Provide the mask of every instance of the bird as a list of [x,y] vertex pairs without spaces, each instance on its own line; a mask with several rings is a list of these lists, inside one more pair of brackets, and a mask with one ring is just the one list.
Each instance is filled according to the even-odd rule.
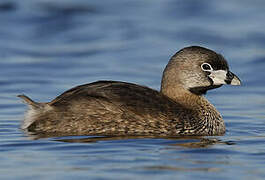
[[125,136],[217,136],[224,135],[226,130],[224,121],[221,115],[215,107],[206,99],[205,95],[208,90],[218,88],[225,84],[230,85],[241,85],[241,81],[238,76],[231,72],[225,58],[221,55],[212,50],[198,46],[190,46],[181,49],[171,57],[163,72],[160,91],[152,89],[148,87],[127,82],[102,80],[86,84],[80,85],[68,90],[49,102],[36,102],[25,95],[17,95],[29,106],[21,126],[24,131],[36,134],[54,134],[62,136],[66,135]]

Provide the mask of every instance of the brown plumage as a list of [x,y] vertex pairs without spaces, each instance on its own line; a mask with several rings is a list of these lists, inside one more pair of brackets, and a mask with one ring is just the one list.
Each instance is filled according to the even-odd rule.
[[22,125],[22,129],[39,134],[81,135],[109,135],[113,136],[130,135],[144,135],[167,136],[190,135],[221,135],[225,133],[225,126],[222,118],[220,114],[215,108],[203,95],[208,90],[219,87],[223,84],[240,85],[240,79],[229,71],[228,65],[225,59],[220,55],[208,49],[195,46],[182,49],[173,56],[164,70],[160,92],[146,87],[130,83],[113,81],[100,81],[75,87],[65,92],[50,102],[46,103],[37,103],[23,95],[18,95],[28,104],[30,108],[26,115]]

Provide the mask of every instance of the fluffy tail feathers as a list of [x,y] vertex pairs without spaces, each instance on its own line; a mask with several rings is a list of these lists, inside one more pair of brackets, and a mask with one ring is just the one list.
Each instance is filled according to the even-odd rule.
[[34,101],[25,95],[23,94],[19,95],[16,96],[20,98],[28,105],[29,105],[30,108],[35,109],[39,109],[43,108],[43,103],[38,103]]
[[22,123],[21,128],[22,129],[26,130],[29,126],[37,120],[39,114],[40,114],[46,110],[47,110],[48,106],[50,106],[45,103],[39,103],[34,101],[25,95],[20,95],[16,96],[20,98],[29,106],[29,110],[26,112],[24,120]]

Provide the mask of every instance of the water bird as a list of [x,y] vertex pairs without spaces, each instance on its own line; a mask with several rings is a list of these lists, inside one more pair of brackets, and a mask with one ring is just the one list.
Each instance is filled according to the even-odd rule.
[[130,136],[204,136],[223,135],[225,132],[225,125],[221,115],[216,109],[205,97],[207,91],[213,89],[218,88],[225,84],[232,85],[241,85],[240,79],[234,74],[230,70],[227,62],[223,56],[207,48],[196,46],[190,46],[182,49],[172,56],[165,68],[163,72],[160,91],[155,90],[148,87],[126,82],[114,81],[99,81],[77,86],[63,93],[50,102],[44,103],[35,102],[25,95],[17,95],[22,98],[29,108],[25,115],[21,128],[26,131],[41,134],[80,135]]

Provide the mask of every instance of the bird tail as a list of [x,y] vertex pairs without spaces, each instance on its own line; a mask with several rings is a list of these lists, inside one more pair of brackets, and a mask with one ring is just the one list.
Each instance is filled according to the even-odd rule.
[[31,124],[35,122],[38,116],[41,112],[43,112],[45,105],[45,103],[39,103],[34,101],[25,95],[18,95],[17,97],[21,98],[24,102],[28,105],[29,109],[26,113],[25,116],[23,123],[22,121],[21,129],[27,129]]

